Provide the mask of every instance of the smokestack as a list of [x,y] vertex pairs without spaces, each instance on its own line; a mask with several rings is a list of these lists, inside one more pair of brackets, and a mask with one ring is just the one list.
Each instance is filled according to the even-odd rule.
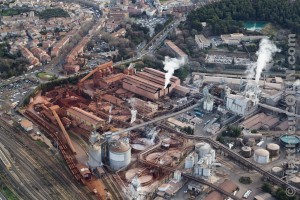
[[165,57],[165,61],[163,61],[164,67],[165,72],[166,70],[165,77],[165,87],[164,87],[165,89],[170,82],[170,80],[173,75],[175,71],[176,70],[180,68],[185,63],[185,59],[183,58],[179,59],[175,58],[171,58],[167,56]]
[[171,86],[170,82],[167,86],[168,90],[168,94],[169,94],[169,90]]

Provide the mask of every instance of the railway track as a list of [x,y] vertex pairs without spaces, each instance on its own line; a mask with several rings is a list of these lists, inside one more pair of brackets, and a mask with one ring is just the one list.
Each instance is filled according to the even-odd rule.
[[102,180],[106,186],[108,186],[110,190],[108,190],[112,192],[113,199],[116,200],[122,200],[120,199],[124,200],[128,199],[123,193],[121,188],[116,184],[115,185],[116,181],[115,183],[113,176],[109,173],[108,173],[106,169],[103,168],[103,169],[105,173],[102,179]]
[[[12,127],[4,122],[0,121],[2,127],[3,127],[10,132],[9,136],[15,141],[19,144],[20,151],[20,155],[27,155],[20,158],[16,158],[19,160],[23,157],[25,159],[20,161],[25,162],[29,162],[34,174],[37,174],[41,184],[43,185],[43,188],[49,188],[51,196],[47,197],[47,199],[59,198],[60,199],[72,199],[80,197],[80,199],[94,199],[85,194],[89,192],[85,190],[81,193],[82,188],[79,189],[75,181],[70,180],[68,175],[69,171],[65,169],[65,165],[54,159],[52,154],[50,152],[46,153],[43,148],[39,146],[32,140],[26,136],[24,137],[21,135],[23,131],[19,130],[18,126]],[[47,157],[49,159],[43,159]],[[15,146],[13,149],[15,150]]]

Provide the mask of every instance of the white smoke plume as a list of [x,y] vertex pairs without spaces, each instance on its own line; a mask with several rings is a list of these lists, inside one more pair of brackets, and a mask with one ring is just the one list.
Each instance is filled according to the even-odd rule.
[[164,67],[165,72],[166,70],[165,77],[165,87],[163,88],[166,88],[170,82],[170,80],[173,75],[175,71],[176,70],[180,68],[185,63],[185,59],[183,58],[179,59],[175,58],[171,58],[167,56],[165,57],[165,61],[163,61]]
[[254,74],[255,76],[255,82],[258,83],[261,76],[261,74],[263,70],[272,59],[273,55],[277,52],[280,52],[281,50],[277,48],[275,44],[271,41],[268,39],[262,39],[260,42],[259,46],[259,50],[255,53],[258,57],[256,64],[251,65],[246,71],[247,77],[248,78],[254,78]]

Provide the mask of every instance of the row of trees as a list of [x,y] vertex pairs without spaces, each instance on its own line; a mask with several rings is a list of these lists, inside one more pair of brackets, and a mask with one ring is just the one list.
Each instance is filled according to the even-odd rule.
[[285,28],[289,28],[298,33],[300,32],[300,1],[298,0],[293,1],[283,0],[222,0],[222,1],[205,6],[198,9],[190,13],[187,18],[187,22],[191,28],[201,31],[202,27],[201,22],[207,22],[211,25],[213,33],[216,34],[232,33],[243,29],[243,21],[253,20],[264,21],[268,21],[280,25]]
[[39,17],[43,19],[47,19],[55,17],[70,17],[70,16],[67,11],[64,10],[60,8],[50,8],[52,9],[47,9],[42,11],[38,13]]

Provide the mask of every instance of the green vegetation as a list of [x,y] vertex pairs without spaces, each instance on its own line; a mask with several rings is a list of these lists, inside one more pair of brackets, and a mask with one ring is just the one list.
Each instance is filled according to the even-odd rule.
[[243,176],[239,178],[239,182],[243,184],[251,184],[252,182],[251,178],[249,177],[245,177]]
[[299,200],[299,196],[298,198],[296,195],[292,197],[287,196],[286,193],[285,189],[281,188],[279,188],[276,190],[274,189],[272,184],[268,182],[265,182],[262,186],[262,191],[269,193],[278,200]]
[[222,34],[227,33],[238,32],[243,30],[243,21],[247,21],[251,20],[256,21],[267,21],[272,23],[277,24],[285,28],[289,28],[298,33],[300,32],[300,19],[299,15],[300,11],[300,1],[298,0],[293,1],[283,0],[258,0],[254,1],[250,0],[222,0],[222,1],[205,6],[193,11],[189,14],[187,18],[187,22],[191,28],[201,31],[202,29],[201,22],[208,22],[211,27],[214,34]]
[[10,51],[10,45],[6,43],[2,43],[1,45],[0,43],[0,78],[9,78],[13,76],[17,76],[22,74],[22,73],[27,71],[27,67],[28,63],[24,58],[22,58],[20,53],[19,52],[16,54],[11,54]]
[[229,126],[222,132],[222,136],[234,137],[235,138],[239,137],[241,133],[241,128],[240,128],[236,126]]
[[296,195],[292,197],[287,196],[286,191],[284,189],[280,188],[278,188],[276,192],[273,196],[278,200],[296,200],[298,199]]
[[262,189],[263,191],[268,193],[272,193],[272,185],[269,183],[264,183],[262,187]]
[[147,40],[148,41],[150,37],[149,36],[149,29],[138,24],[134,23],[131,26],[131,28],[127,28],[126,31],[127,31],[125,37],[126,38],[133,42],[136,46],[145,40]]
[[37,72],[37,77],[41,78],[40,79],[49,81],[54,80],[57,78],[54,74],[50,74],[46,72],[39,72],[38,74]]
[[60,8],[54,8],[50,9],[47,9],[43,11],[38,13],[39,17],[43,19],[47,19],[55,17],[70,17],[67,11],[64,10]]
[[22,13],[31,11],[30,9],[25,7],[20,7],[22,8],[15,8],[1,9],[0,11],[0,15],[3,16],[9,16],[18,15]]
[[251,133],[257,133],[259,132],[255,129],[251,130]]
[[194,129],[189,126],[187,127],[182,128],[182,131],[188,134],[189,135],[194,135]]
[[8,200],[18,200],[18,197],[6,186],[2,186],[1,191],[1,192],[7,199]]

